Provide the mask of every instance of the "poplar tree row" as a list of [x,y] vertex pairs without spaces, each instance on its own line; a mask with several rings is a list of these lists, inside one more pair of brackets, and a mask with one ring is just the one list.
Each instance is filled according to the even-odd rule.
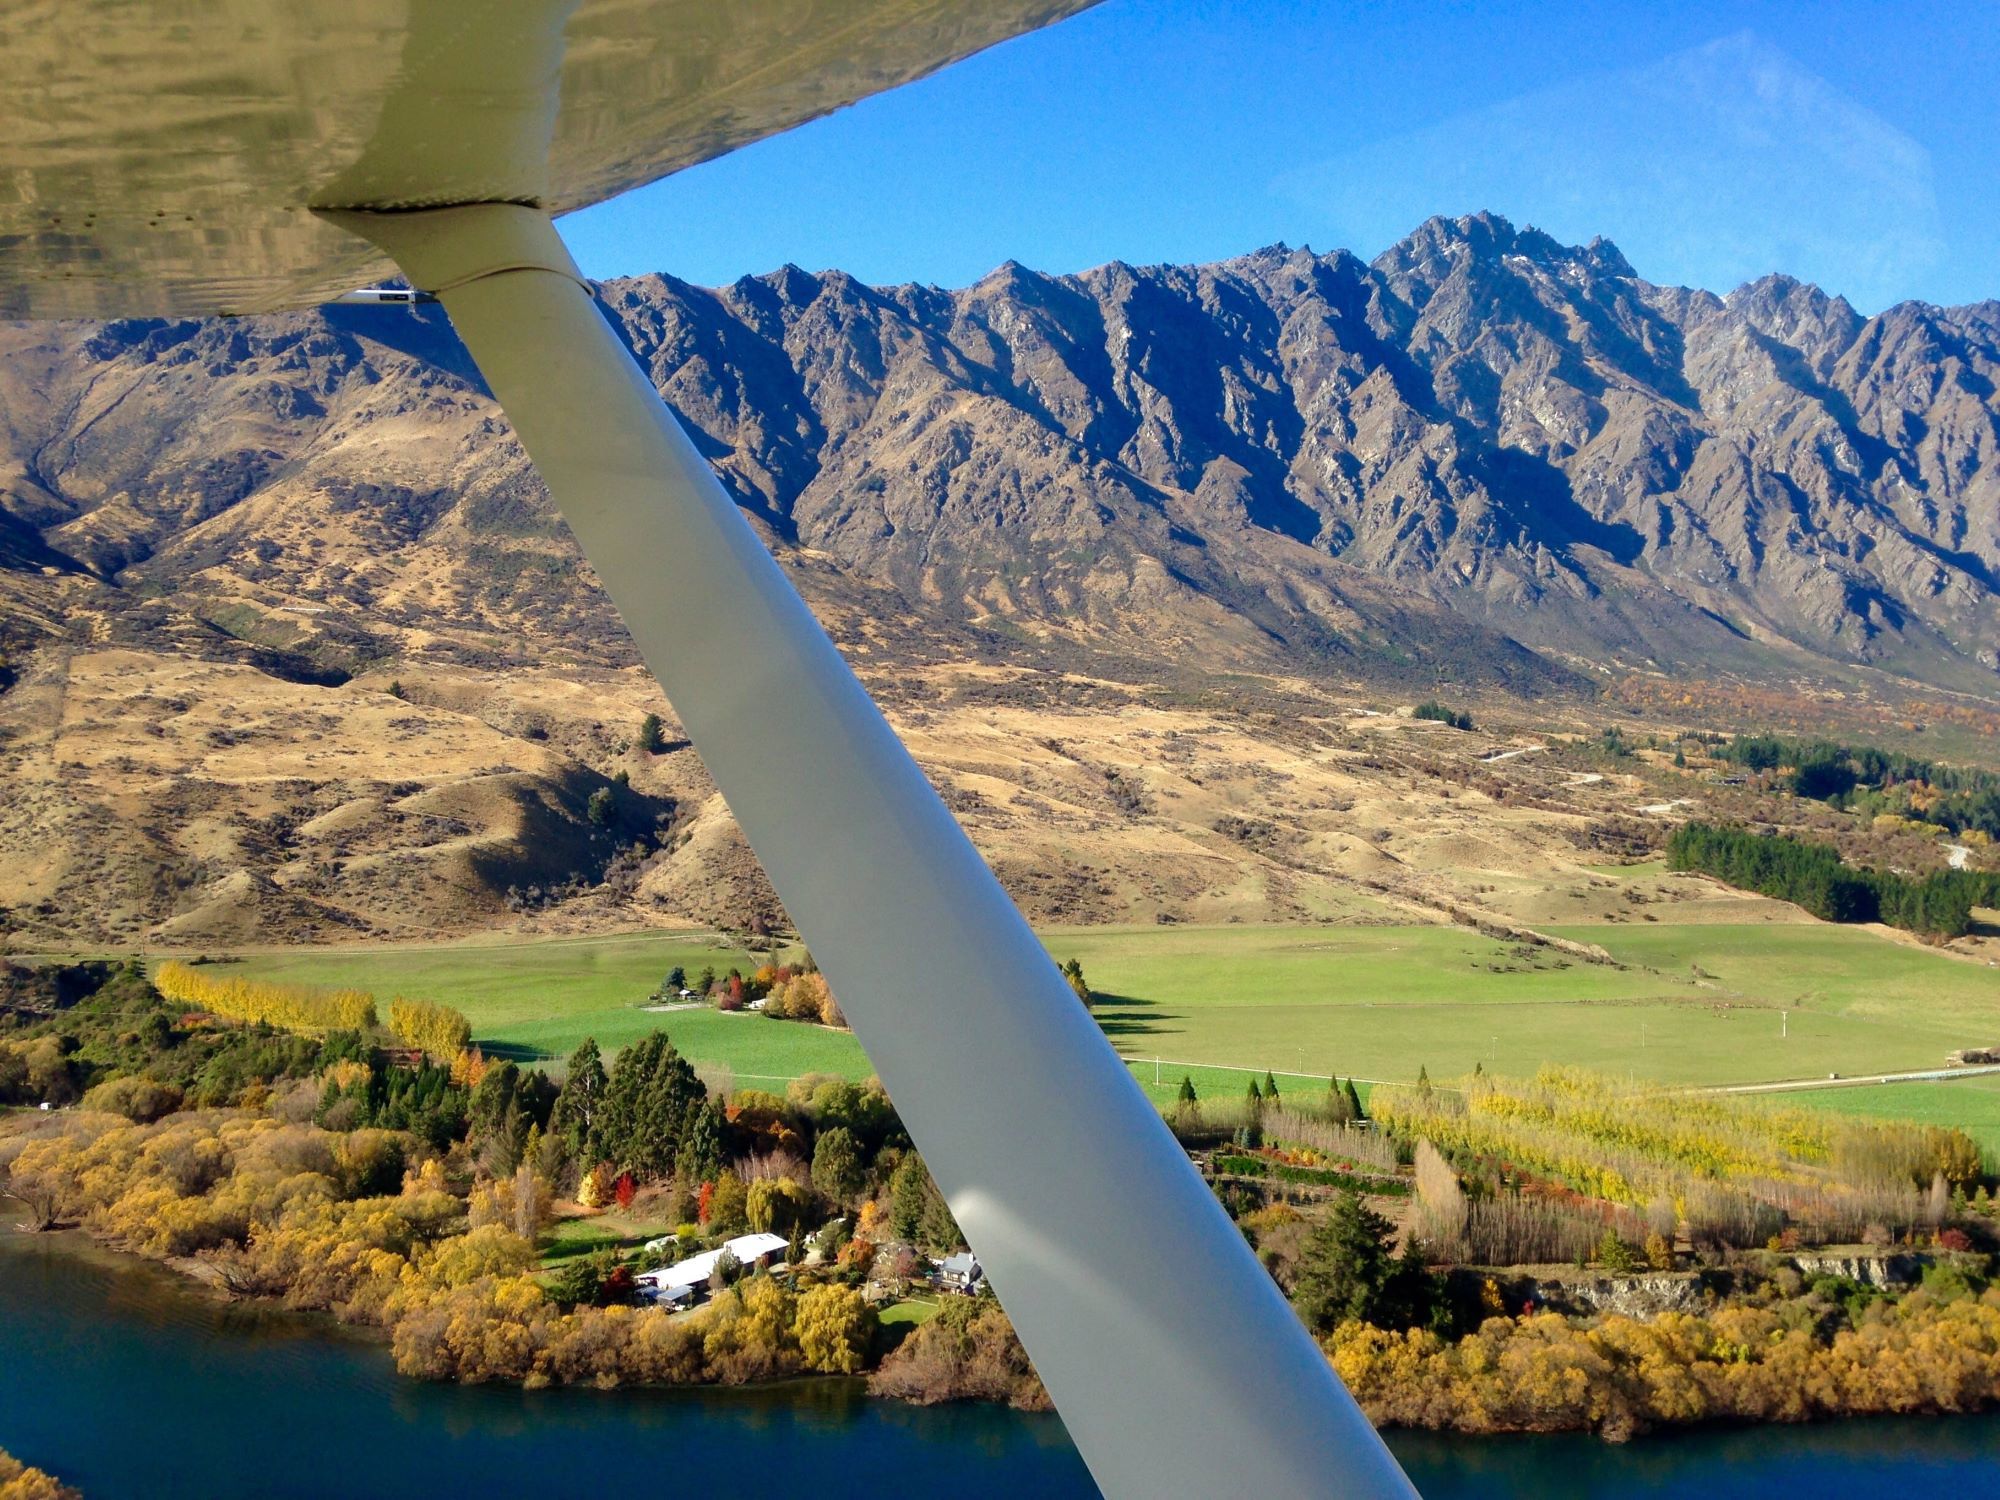
[[233,976],[213,976],[181,961],[167,961],[152,975],[152,982],[160,994],[171,1001],[236,1020],[307,1032],[368,1029],[378,1024],[373,995],[354,989],[331,989],[278,983]]
[[390,1030],[406,1046],[420,1050],[435,1059],[448,1063],[467,1047],[471,1039],[471,1027],[466,1017],[454,1009],[429,1001],[398,996],[391,1001],[388,1019]]

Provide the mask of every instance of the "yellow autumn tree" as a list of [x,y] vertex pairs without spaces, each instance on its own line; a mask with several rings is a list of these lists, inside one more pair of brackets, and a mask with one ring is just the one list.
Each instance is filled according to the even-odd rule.
[[302,1032],[369,1029],[378,1024],[374,997],[365,991],[282,984],[234,976],[211,976],[195,966],[175,960],[161,964],[151,978],[155,988],[166,1000],[251,1024],[265,1024]]
[[808,1289],[797,1299],[795,1333],[801,1356],[809,1369],[825,1373],[852,1374],[862,1369],[873,1330],[874,1315],[858,1290],[833,1284],[822,1284]]
[[471,1027],[466,1017],[455,1009],[432,1002],[400,996],[393,997],[389,1011],[389,1028],[404,1045],[418,1049],[437,1060],[454,1060],[467,1048],[471,1038]]
[[0,1449],[0,1500],[81,1500],[81,1492],[58,1481],[42,1470],[25,1466]]

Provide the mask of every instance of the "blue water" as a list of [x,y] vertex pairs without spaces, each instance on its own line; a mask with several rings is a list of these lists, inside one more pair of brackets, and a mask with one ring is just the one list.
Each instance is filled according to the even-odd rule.
[[[1064,1497],[1096,1494],[1057,1420],[977,1407],[922,1409],[867,1401],[858,1382],[817,1381],[755,1391],[541,1391],[425,1385],[396,1377],[383,1345],[319,1320],[209,1301],[157,1267],[83,1250],[74,1239],[16,1235],[0,1222],[0,1446],[83,1487],[89,1500],[430,1500],[454,1496],[532,1500],[577,1494],[636,1495]],[[1614,1446],[1580,1437],[1479,1439],[1398,1433],[1392,1444],[1430,1500],[1566,1497],[1859,1500],[1907,1493],[2000,1498],[2000,1417],[1976,1417],[1695,1433]]]

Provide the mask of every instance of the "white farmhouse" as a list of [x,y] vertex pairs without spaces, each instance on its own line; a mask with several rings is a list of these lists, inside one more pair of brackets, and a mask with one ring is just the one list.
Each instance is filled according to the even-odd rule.
[[[788,1241],[783,1237],[768,1233],[752,1233],[731,1239],[719,1248],[690,1257],[673,1265],[642,1273],[634,1279],[641,1296],[652,1301],[673,1304],[699,1300],[722,1257],[728,1253],[746,1270],[762,1265],[786,1250]],[[656,1240],[649,1248],[666,1243]]]

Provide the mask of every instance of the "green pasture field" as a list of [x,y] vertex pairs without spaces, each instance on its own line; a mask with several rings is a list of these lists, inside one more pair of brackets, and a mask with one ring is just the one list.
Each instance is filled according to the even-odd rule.
[[727,1015],[705,1007],[656,1011],[643,1007],[669,970],[679,964],[692,979],[704,968],[750,972],[764,960],[705,932],[659,932],[611,937],[345,949],[296,949],[246,955],[235,973],[290,982],[353,986],[374,992],[382,1008],[395,993],[437,1001],[460,1009],[473,1024],[476,1039],[489,1054],[523,1060],[564,1059],[586,1035],[610,1053],[657,1029],[665,1029],[683,1053],[696,1061],[728,1065],[744,1086],[768,1087],[805,1073],[821,1071],[862,1078],[872,1070],[850,1034],[743,1012]]
[[1976,1075],[1960,1079],[1833,1087],[1764,1096],[1781,1105],[1821,1109],[1860,1116],[1958,1127],[1978,1141],[1987,1155],[1989,1167],[2000,1162],[2000,1075]]
[[[1861,930],[1816,924],[1680,925],[1633,922],[1556,929],[1560,935],[1603,946],[1619,961],[1611,967],[1440,926],[1167,926],[1055,929],[1043,934],[1054,958],[1078,957],[1100,998],[1098,1020],[1149,1091],[1167,1098],[1186,1071],[1205,1100],[1240,1098],[1248,1069],[1274,1071],[1285,1093],[1317,1094],[1331,1072],[1366,1080],[1411,1080],[1421,1065],[1442,1083],[1474,1068],[1520,1075],[1551,1061],[1667,1083],[1726,1083],[1937,1067],[1958,1046],[2000,1043],[2000,973]],[[703,933],[655,933],[606,938],[284,952],[246,956],[240,973],[438,999],[464,1011],[487,1050],[516,1058],[562,1058],[587,1034],[611,1050],[660,1027],[694,1060],[729,1065],[743,1084],[763,1087],[810,1070],[865,1077],[869,1064],[851,1036],[816,1027],[701,1009],[651,1012],[638,1007],[671,965],[751,968],[748,956]]]
[[[1934,1067],[1954,1048],[2000,1037],[2000,973],[1862,931],[1815,924],[1683,925],[1629,923],[1558,929],[1559,935],[1605,947],[1624,967],[1592,964],[1443,927],[1082,929],[1045,935],[1058,957],[1077,956],[1104,999],[1097,1010],[1107,1032],[1151,1085],[1150,1059],[1274,1070],[1285,1090],[1285,1072],[1406,1081],[1423,1065],[1440,1082],[1472,1069],[1524,1074],[1553,1061],[1666,1082],[1713,1083]],[[1240,1074],[1224,1086],[1232,1099],[1245,1087]]]

